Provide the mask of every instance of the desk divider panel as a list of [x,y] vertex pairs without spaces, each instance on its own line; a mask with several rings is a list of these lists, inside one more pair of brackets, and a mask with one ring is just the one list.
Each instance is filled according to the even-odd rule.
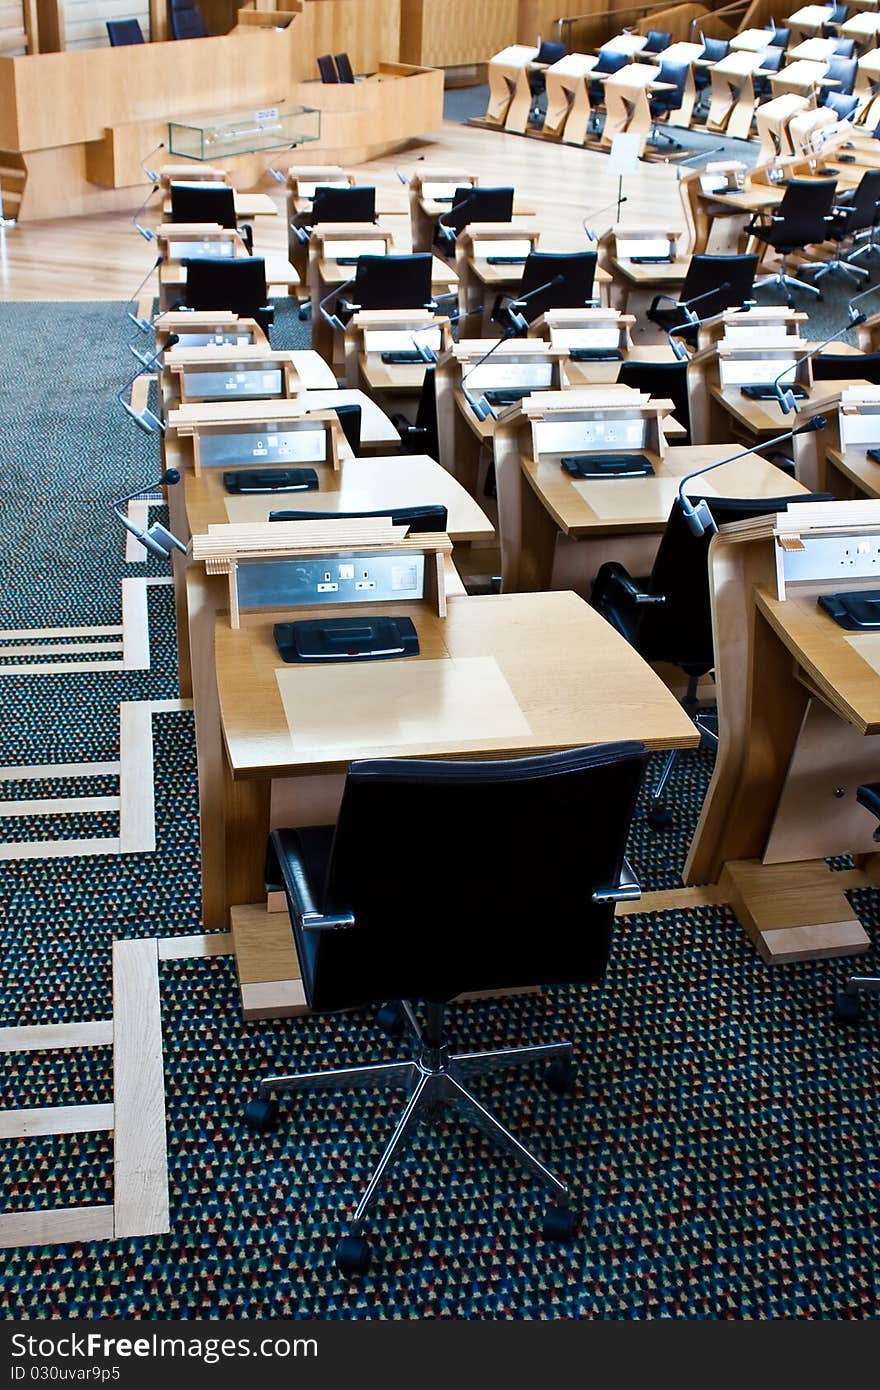
[[725,340],[717,345],[721,389],[757,385],[770,385],[785,371],[779,386],[784,388],[796,383],[809,390],[812,384],[812,360],[808,343],[792,338],[778,345],[750,344],[743,346],[733,346]]
[[857,447],[876,448],[880,443],[880,386],[868,389],[853,387],[842,391],[838,422],[841,449]]
[[631,330],[636,321],[635,316],[607,308],[549,309],[544,316],[544,324],[549,332],[551,347],[567,354],[573,349],[617,351],[624,357],[631,347]]
[[306,416],[297,420],[233,424],[223,423],[194,425],[177,432],[191,437],[193,449],[193,470],[196,476],[206,469],[246,467],[251,464],[263,467],[327,463],[337,472],[340,466],[344,442],[337,414],[328,411]]

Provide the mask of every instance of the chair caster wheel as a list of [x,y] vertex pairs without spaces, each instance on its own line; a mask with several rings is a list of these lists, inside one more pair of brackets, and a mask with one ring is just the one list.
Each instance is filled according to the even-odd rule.
[[574,1239],[578,1233],[583,1215],[579,1210],[565,1206],[550,1206],[546,1211],[544,1216],[543,1229],[545,1239],[558,1243],[566,1243]]
[[341,1239],[336,1250],[336,1266],[342,1274],[352,1277],[361,1276],[367,1271],[371,1258],[370,1244],[362,1237],[349,1235]]
[[382,1006],[376,1016],[376,1023],[381,1030],[391,1037],[397,1037],[404,1031],[405,1017],[401,1004],[396,1001]]
[[577,1067],[573,1060],[562,1057],[554,1059],[547,1067],[545,1075],[545,1082],[551,1090],[558,1094],[571,1094],[575,1088],[577,1076]]
[[835,997],[834,1010],[835,1017],[839,1022],[848,1024],[860,1022],[862,1016],[861,1001],[858,995],[852,995],[840,990]]
[[245,1109],[244,1116],[245,1125],[250,1129],[258,1133],[267,1133],[276,1127],[278,1116],[278,1102],[272,1097],[266,1099],[258,1098],[249,1101]]
[[650,806],[646,818],[648,825],[653,829],[659,831],[665,831],[671,828],[673,821],[673,816],[671,811],[667,806],[660,804]]

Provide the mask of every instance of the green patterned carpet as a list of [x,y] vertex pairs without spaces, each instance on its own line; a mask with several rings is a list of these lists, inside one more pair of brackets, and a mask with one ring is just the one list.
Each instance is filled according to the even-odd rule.
[[[770,970],[759,961],[728,909],[637,916],[619,923],[604,984],[455,1007],[453,1030],[469,1049],[572,1038],[582,1068],[577,1094],[560,1100],[535,1078],[485,1079],[480,1091],[522,1137],[571,1179],[588,1216],[572,1248],[549,1246],[541,1237],[542,1196],[476,1135],[449,1121],[406,1158],[373,1229],[374,1266],[358,1287],[337,1275],[332,1254],[341,1228],[393,1123],[381,1097],[324,1094],[287,1107],[277,1133],[259,1138],[242,1127],[241,1109],[261,1071],[383,1060],[401,1048],[376,1028],[369,1013],[243,1026],[231,957],[166,962],[160,965],[172,1227],[167,1236],[0,1251],[0,1306],[6,1317],[612,1318],[874,1317],[877,1309],[880,1030],[875,1012],[855,1034],[834,1026],[830,1001],[849,967],[842,961]],[[157,449],[109,402],[129,371],[122,305],[0,305],[4,543],[0,556],[0,647],[9,629],[120,623],[120,579],[133,574],[162,578],[162,564],[130,565],[106,501],[157,475]],[[197,790],[191,715],[171,712],[154,716],[157,851],[153,854],[0,861],[0,971],[3,1027],[109,1018],[112,939],[199,931]],[[150,670],[0,676],[2,768],[113,761],[119,757],[119,703],[176,696],[172,590],[162,583],[149,588]],[[112,1139],[104,1134],[0,1141],[0,1209],[11,1212],[112,1201]],[[112,1100],[112,1050],[92,1049],[0,1054],[3,1110]],[[670,835],[656,836],[637,815],[630,852],[646,888],[674,887],[711,769],[709,754],[683,755],[672,786],[677,821]],[[115,835],[119,814],[100,810],[77,816],[3,818],[2,842]],[[106,773],[4,782],[3,801],[116,793],[119,779]],[[866,891],[855,902],[869,927],[880,926],[880,898]],[[303,329],[288,312],[279,323],[278,343],[302,345]],[[90,345],[77,363],[63,358],[70,343]],[[17,371],[21,343],[29,344],[30,369]]]

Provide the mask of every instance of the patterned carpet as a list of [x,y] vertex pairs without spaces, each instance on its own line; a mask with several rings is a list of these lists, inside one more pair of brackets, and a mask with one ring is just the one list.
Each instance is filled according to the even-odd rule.
[[[364,1014],[243,1026],[231,957],[165,962],[160,966],[172,1228],[167,1236],[0,1251],[0,1309],[6,1317],[612,1318],[866,1317],[877,1315],[878,1229],[874,1213],[880,1154],[875,1116],[880,1073],[880,1035],[873,1017],[856,1033],[840,1031],[831,1021],[831,1000],[849,966],[832,962],[770,970],[760,963],[728,909],[637,916],[619,923],[605,983],[456,1007],[453,1030],[469,1049],[572,1038],[582,1068],[577,1094],[560,1100],[536,1078],[484,1079],[480,1091],[522,1137],[571,1179],[588,1215],[581,1237],[570,1249],[547,1245],[540,1236],[543,1198],[477,1136],[450,1123],[430,1132],[405,1162],[372,1227],[374,1266],[358,1287],[338,1276],[332,1258],[338,1234],[390,1130],[384,1098],[325,1094],[285,1108],[278,1132],[259,1138],[242,1127],[241,1110],[261,1071],[391,1059],[401,1050]],[[109,402],[129,371],[122,306],[0,305],[0,376],[4,381],[4,531],[15,540],[0,552],[0,644],[9,629],[120,623],[120,580],[135,573],[162,579],[162,563],[129,564],[106,501],[156,476],[158,450]],[[112,939],[199,931],[197,790],[191,714],[155,714],[156,853],[0,861],[0,1027],[109,1018]],[[1,766],[8,768],[118,759],[120,702],[176,695],[172,592],[158,583],[149,588],[150,669],[2,676]],[[0,1208],[10,1212],[111,1202],[113,1140],[103,1133],[0,1141]],[[0,1054],[3,1110],[113,1100],[110,1048]],[[630,852],[646,889],[675,885],[711,769],[710,754],[683,755],[672,783],[675,827],[659,837],[637,815]],[[105,810],[76,816],[3,818],[2,842],[115,835],[119,816]],[[115,793],[119,782],[107,772],[78,779],[5,780],[4,801]],[[281,316],[277,341],[302,346],[303,328],[290,312]],[[880,926],[880,898],[865,891],[855,903],[866,924]],[[30,344],[33,370],[17,372],[21,342]],[[77,361],[64,358],[70,342],[89,344]]]

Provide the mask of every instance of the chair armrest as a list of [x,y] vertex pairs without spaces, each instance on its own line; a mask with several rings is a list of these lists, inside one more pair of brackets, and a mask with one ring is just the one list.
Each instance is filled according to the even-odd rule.
[[266,322],[269,326],[274,323],[274,318],[275,310],[273,304],[268,304],[261,307],[258,312],[265,317]]
[[355,926],[355,916],[349,911],[327,914],[319,912],[308,878],[299,837],[294,830],[276,830],[271,833],[267,853],[266,877],[268,882],[274,882],[281,876],[290,915],[302,931],[344,930]]
[[639,588],[625,571],[621,572],[615,571],[608,576],[609,582],[620,589],[632,602],[638,605],[645,604],[660,604],[665,603],[665,595],[659,594],[650,594]]
[[597,904],[612,902],[613,903],[639,900],[642,894],[642,889],[628,860],[623,857],[618,884],[595,889],[592,895],[592,901]]

